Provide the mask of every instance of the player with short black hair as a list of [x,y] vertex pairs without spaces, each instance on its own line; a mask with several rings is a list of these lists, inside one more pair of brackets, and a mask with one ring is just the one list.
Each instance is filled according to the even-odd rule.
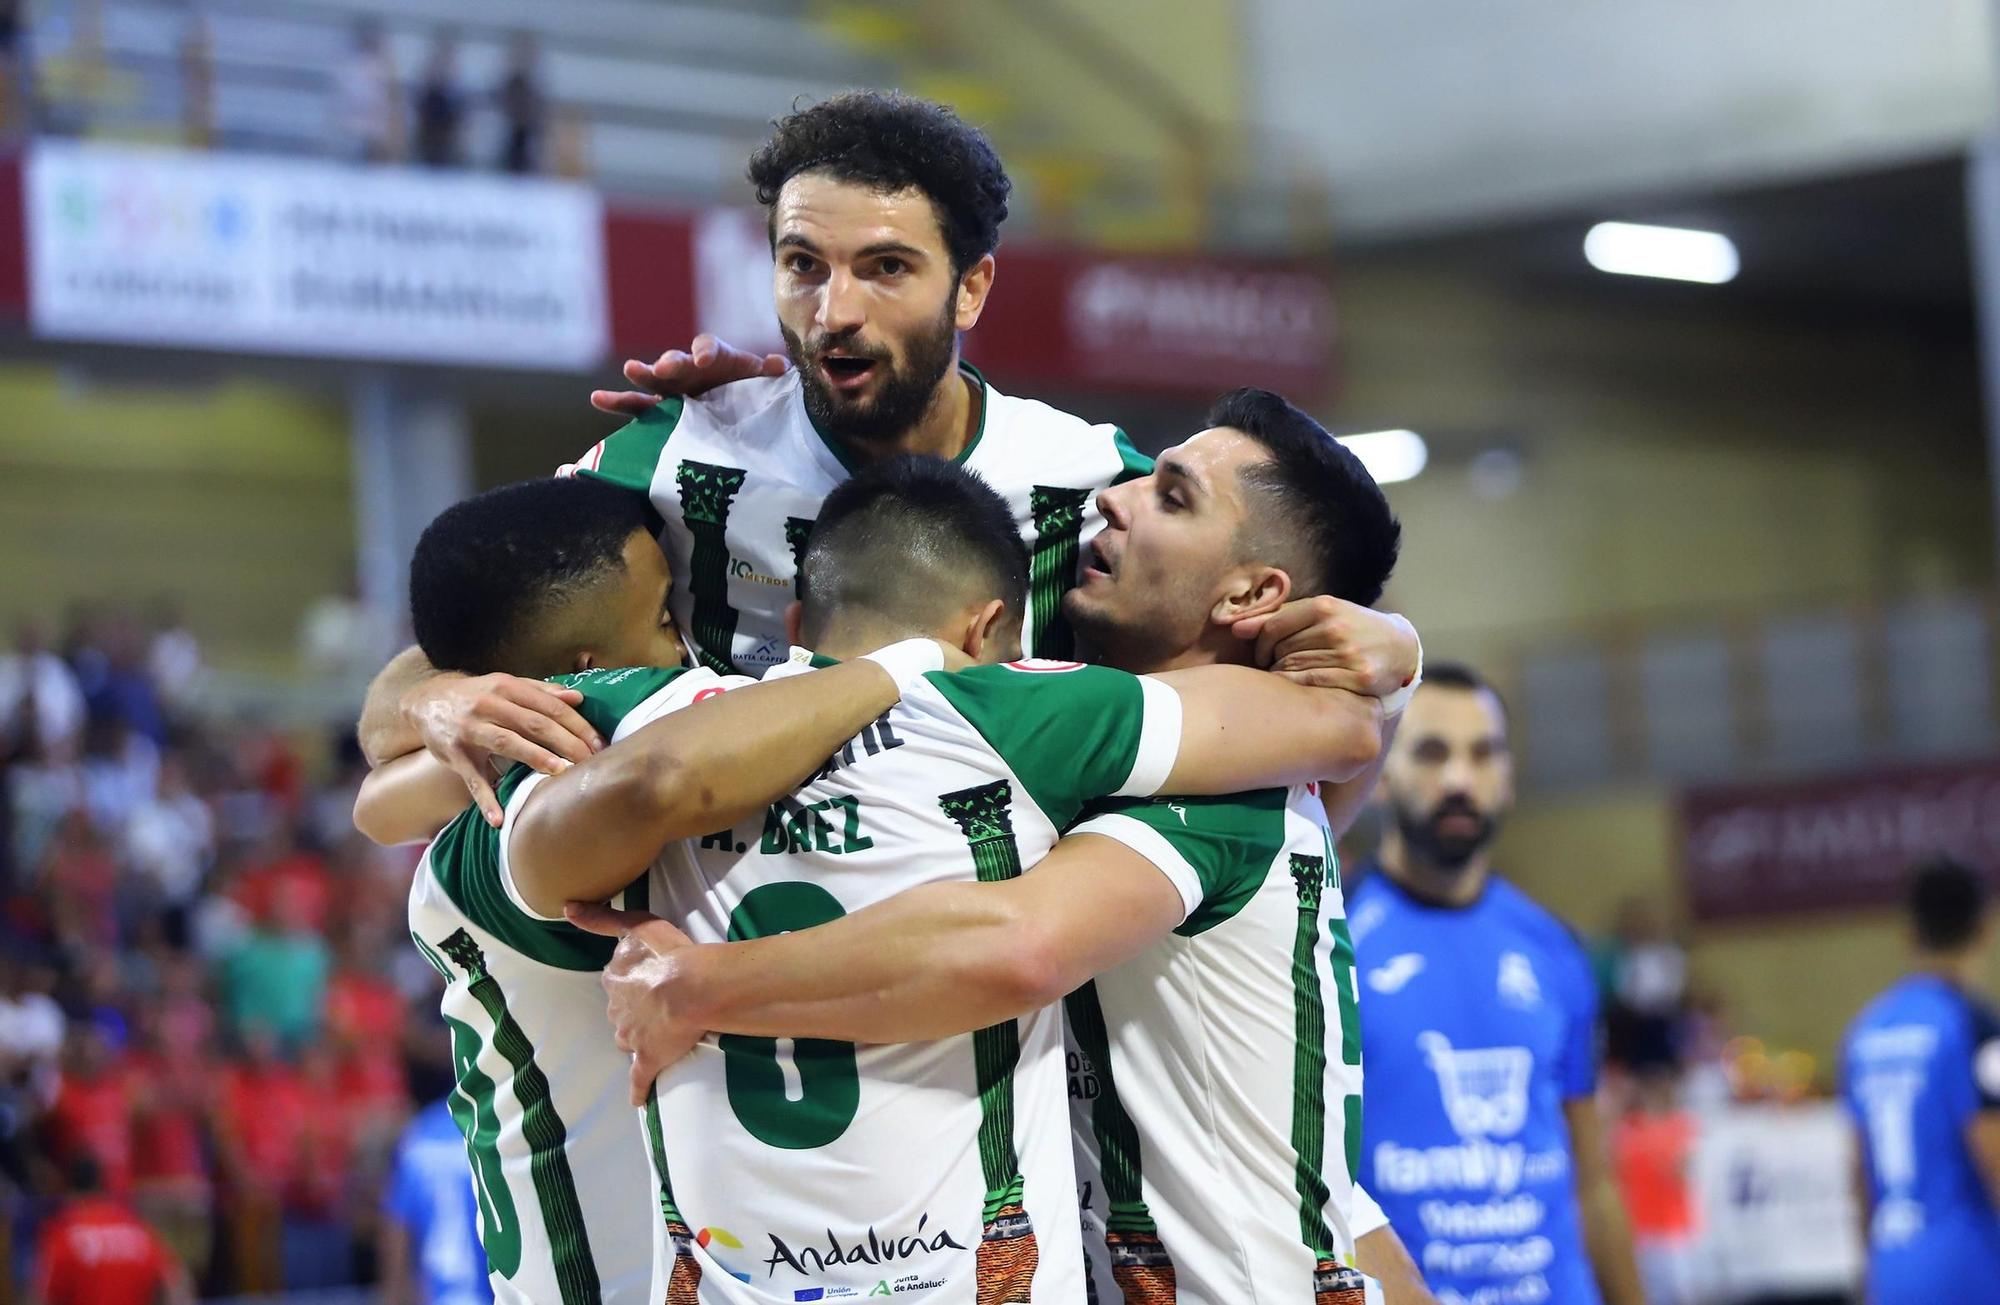
[[801,590],[804,643],[814,647],[850,631],[835,629],[843,617],[922,624],[924,608],[935,606],[940,593],[992,597],[1005,603],[1001,632],[1017,646],[1029,585],[1029,557],[1004,501],[981,480],[940,459],[901,454],[877,464],[833,490],[823,504],[803,557]]
[[[528,674],[548,676],[606,666],[679,664],[680,650],[667,599],[671,578],[652,536],[650,513],[644,499],[606,483],[578,479],[549,479],[509,485],[468,498],[439,514],[421,535],[410,562],[409,600],[416,641],[433,665],[445,670],[474,671],[493,666],[519,666]],[[650,621],[635,621],[622,604],[632,601],[650,607]]]
[[1366,607],[1378,602],[1399,551],[1401,530],[1382,491],[1355,454],[1333,438],[1320,423],[1272,391],[1246,387],[1223,394],[1207,412],[1206,426],[1238,431],[1263,448],[1269,460],[1243,468],[1241,480],[1263,509],[1248,516],[1244,527],[1254,538],[1244,541],[1245,551],[1283,564],[1301,593],[1329,594]]
[[1972,1299],[2000,1277],[2000,1018],[1979,995],[1994,934],[1989,876],[1955,858],[1939,855],[1913,868],[1904,904],[1914,954],[1908,975],[1868,1004],[1842,1042],[1842,1098],[1857,1126],[1855,1194],[1866,1221],[1867,1299],[1875,1305],[1900,1305]]

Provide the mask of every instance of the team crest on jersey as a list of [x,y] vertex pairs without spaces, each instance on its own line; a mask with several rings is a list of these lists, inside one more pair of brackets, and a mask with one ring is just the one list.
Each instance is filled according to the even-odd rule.
[[1032,658],[1005,663],[1006,668],[1017,672],[1046,674],[1071,672],[1083,669],[1086,664],[1082,662]]
[[1517,951],[1506,951],[1500,957],[1497,979],[1497,991],[1500,999],[1519,1008],[1528,1009],[1537,1006],[1541,1000],[1541,992],[1538,979],[1527,955]]

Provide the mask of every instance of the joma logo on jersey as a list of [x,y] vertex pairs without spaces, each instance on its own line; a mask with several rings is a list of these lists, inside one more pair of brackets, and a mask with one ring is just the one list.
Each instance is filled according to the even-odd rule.
[[[838,855],[866,850],[874,845],[872,838],[862,833],[858,799],[850,794],[803,805],[791,798],[782,799],[767,810],[760,849],[765,855],[815,852]],[[836,835],[835,818],[840,826]]]

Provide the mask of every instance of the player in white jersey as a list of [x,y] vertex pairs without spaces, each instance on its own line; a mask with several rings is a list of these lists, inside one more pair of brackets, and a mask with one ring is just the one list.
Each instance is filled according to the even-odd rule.
[[[703,666],[756,674],[785,658],[784,610],[794,597],[797,553],[825,495],[859,466],[896,451],[937,454],[976,470],[1005,499],[1032,558],[1032,597],[1024,647],[1037,657],[1074,655],[1059,603],[1076,579],[1081,551],[1100,526],[1094,493],[1148,468],[1119,430],[997,392],[960,359],[959,336],[976,325],[991,286],[1009,182],[987,140],[943,106],[891,94],[858,91],[783,118],[751,161],[750,176],[770,214],[775,304],[794,370],[659,404],[567,467],[650,495],[675,572],[675,616]],[[483,758],[493,750],[549,771],[559,758],[582,761],[596,732],[544,686],[503,677],[437,679],[419,655],[406,652],[377,680],[361,722],[362,745],[374,765],[424,745],[453,765],[492,814]]]
[[[1093,1238],[1094,1289],[1100,1301],[1341,1301],[1357,1284],[1344,1270],[1360,1233],[1373,1234],[1361,1256],[1402,1301],[1428,1299],[1405,1254],[1352,1182],[1361,1088],[1355,986],[1328,821],[1350,819],[1369,786],[1364,780],[1325,806],[1306,785],[1216,800],[1173,799],[1108,808],[1087,819],[1031,873],[1003,884],[941,885],[790,938],[676,952],[670,968],[641,961],[613,990],[625,1037],[648,1063],[672,1055],[700,1030],[762,1030],[782,1023],[801,1034],[872,1041],[929,1037],[987,1023],[1066,994],[1077,1059],[1072,1077]],[[1260,624],[1265,653],[1285,653],[1295,623],[1273,624],[1294,582],[1363,602],[1376,598],[1394,560],[1397,529],[1374,483],[1311,420],[1268,393],[1239,391],[1216,406],[1210,430],[1165,455],[1155,476],[1104,494],[1108,530],[1069,606],[1093,648],[1136,668],[1242,660],[1255,652],[1243,623]],[[650,940],[671,951],[678,942],[661,926],[639,925],[626,957]],[[1394,692],[1401,676],[1370,687]]]
[[[594,857],[589,827],[551,828],[549,804],[530,801],[543,777],[518,764],[497,786],[508,823],[497,830],[469,808],[444,828],[424,854],[409,897],[409,927],[417,947],[448,981],[442,1001],[457,1073],[450,1108],[466,1137],[493,1289],[501,1301],[639,1305],[649,1299],[654,1201],[642,1135],[626,1103],[627,1061],[603,1025],[597,974],[612,950],[604,940],[533,915],[517,899],[541,860]],[[670,579],[637,502],[609,486],[552,479],[496,491],[450,509],[426,532],[412,565],[412,613],[421,644],[439,665],[507,663],[533,669],[579,671],[558,681],[580,693],[580,709],[609,737],[651,741],[641,728],[659,716],[745,679],[679,668],[680,649],[665,601]],[[728,752],[742,764],[694,783],[690,767],[663,764],[650,772],[644,796],[656,845],[757,810],[808,775],[817,761],[792,762],[790,740],[803,740],[807,756],[831,750],[897,700],[894,682],[862,662],[748,716],[724,706],[701,715],[715,736],[695,745]],[[464,801],[458,779],[425,756],[375,772],[356,807],[363,831],[392,841],[409,832],[394,821],[398,803],[440,801],[447,814]],[[630,868],[583,888],[633,906],[645,901],[646,879]],[[788,741],[785,759],[767,752],[772,741]]]
[[[1376,718],[1366,703],[1248,671],[1217,669],[1158,683],[1074,664],[1024,663],[912,684],[901,703],[826,763],[810,784],[737,829],[703,838],[697,875],[658,863],[651,897],[714,938],[800,926],[792,906],[867,901],[928,877],[1019,872],[1093,796],[1174,787],[1206,792],[1281,775],[1352,772],[1373,756]],[[678,1202],[663,1177],[661,1199],[705,1229],[679,1268],[683,1296],[697,1266],[707,1269],[705,1299],[773,1299],[734,1292],[727,1243],[748,1227],[768,1235],[767,1274],[814,1271],[829,1297],[874,1285],[826,1281],[830,1257],[848,1268],[919,1236],[925,1250],[897,1283],[959,1280],[967,1301],[1070,1300],[1082,1286],[1066,1137],[1059,1018],[1050,1011],[918,1054],[898,1047],[837,1055],[830,1092],[863,1118],[828,1131],[825,1065],[799,1052],[800,1098],[789,1099],[776,1060],[718,1050],[711,1082],[682,1081],[649,1131],[677,1156]],[[724,786],[742,766],[799,779],[832,747],[805,730],[803,769],[751,762],[713,715],[767,724],[798,711],[800,684],[766,685],[687,712],[548,782],[519,768],[502,785],[508,820],[497,834],[469,812],[438,843],[478,842],[486,935],[444,916],[458,953],[491,934],[561,935],[568,927],[552,916],[565,892],[597,898],[626,883],[672,832],[642,799],[657,795],[656,773],[703,772],[698,788]],[[1020,620],[1029,563],[1002,505],[972,477],[930,458],[875,467],[828,500],[829,519],[844,494],[851,513],[812,574],[821,606],[843,616],[821,633],[839,651],[863,649],[871,632],[930,624],[998,657],[1019,647],[1012,629],[993,639],[993,622]],[[588,712],[618,734],[687,694],[669,671],[626,670],[578,678]],[[940,619],[934,611],[982,577],[950,544],[978,525],[992,551],[1014,556],[1010,600],[973,599]],[[834,1246],[830,1210],[867,1213],[867,1249]],[[810,1147],[761,1186],[746,1182],[776,1147]],[[922,1161],[894,1171],[867,1158],[900,1142]],[[1039,1246],[1017,1234],[1050,1223]],[[737,1138],[720,1121],[727,1112],[744,1125]]]

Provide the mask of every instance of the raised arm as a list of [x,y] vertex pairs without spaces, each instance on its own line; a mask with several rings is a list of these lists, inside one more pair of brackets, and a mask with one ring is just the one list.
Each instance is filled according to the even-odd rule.
[[1112,838],[1071,834],[1026,874],[1007,881],[937,883],[915,888],[811,930],[742,942],[695,945],[665,920],[601,908],[572,907],[568,917],[586,929],[615,935],[629,930],[605,978],[621,1043],[637,1053],[632,1078],[636,1095],[707,1032],[822,1038],[875,1043],[924,1040],[968,1032],[1048,1006],[1092,977],[1136,955],[1180,923],[1187,909],[1175,885],[1150,862]]
[[1370,766],[1380,754],[1382,739],[1382,701],[1345,689],[1311,688],[1283,676],[1240,666],[1211,666],[1169,672],[1153,677],[1176,690],[1182,711],[1180,751],[1160,792],[1188,794],[1220,794],[1320,780],[1346,780]]
[[805,782],[834,751],[900,700],[902,685],[942,662],[942,648],[931,640],[912,640],[833,668],[741,687],[710,697],[641,728],[613,747],[540,783],[523,798],[506,841],[509,872],[526,905],[546,917],[559,917],[566,900],[598,900],[622,890],[670,842],[730,827]]
[[498,810],[487,765],[493,756],[524,763],[543,773],[553,773],[565,764],[582,761],[604,745],[600,736],[575,709],[581,695],[541,681],[500,673],[477,676],[435,670],[419,649],[411,646],[392,660],[370,685],[357,730],[358,740],[372,768],[425,748],[458,777],[473,801],[489,812]]

